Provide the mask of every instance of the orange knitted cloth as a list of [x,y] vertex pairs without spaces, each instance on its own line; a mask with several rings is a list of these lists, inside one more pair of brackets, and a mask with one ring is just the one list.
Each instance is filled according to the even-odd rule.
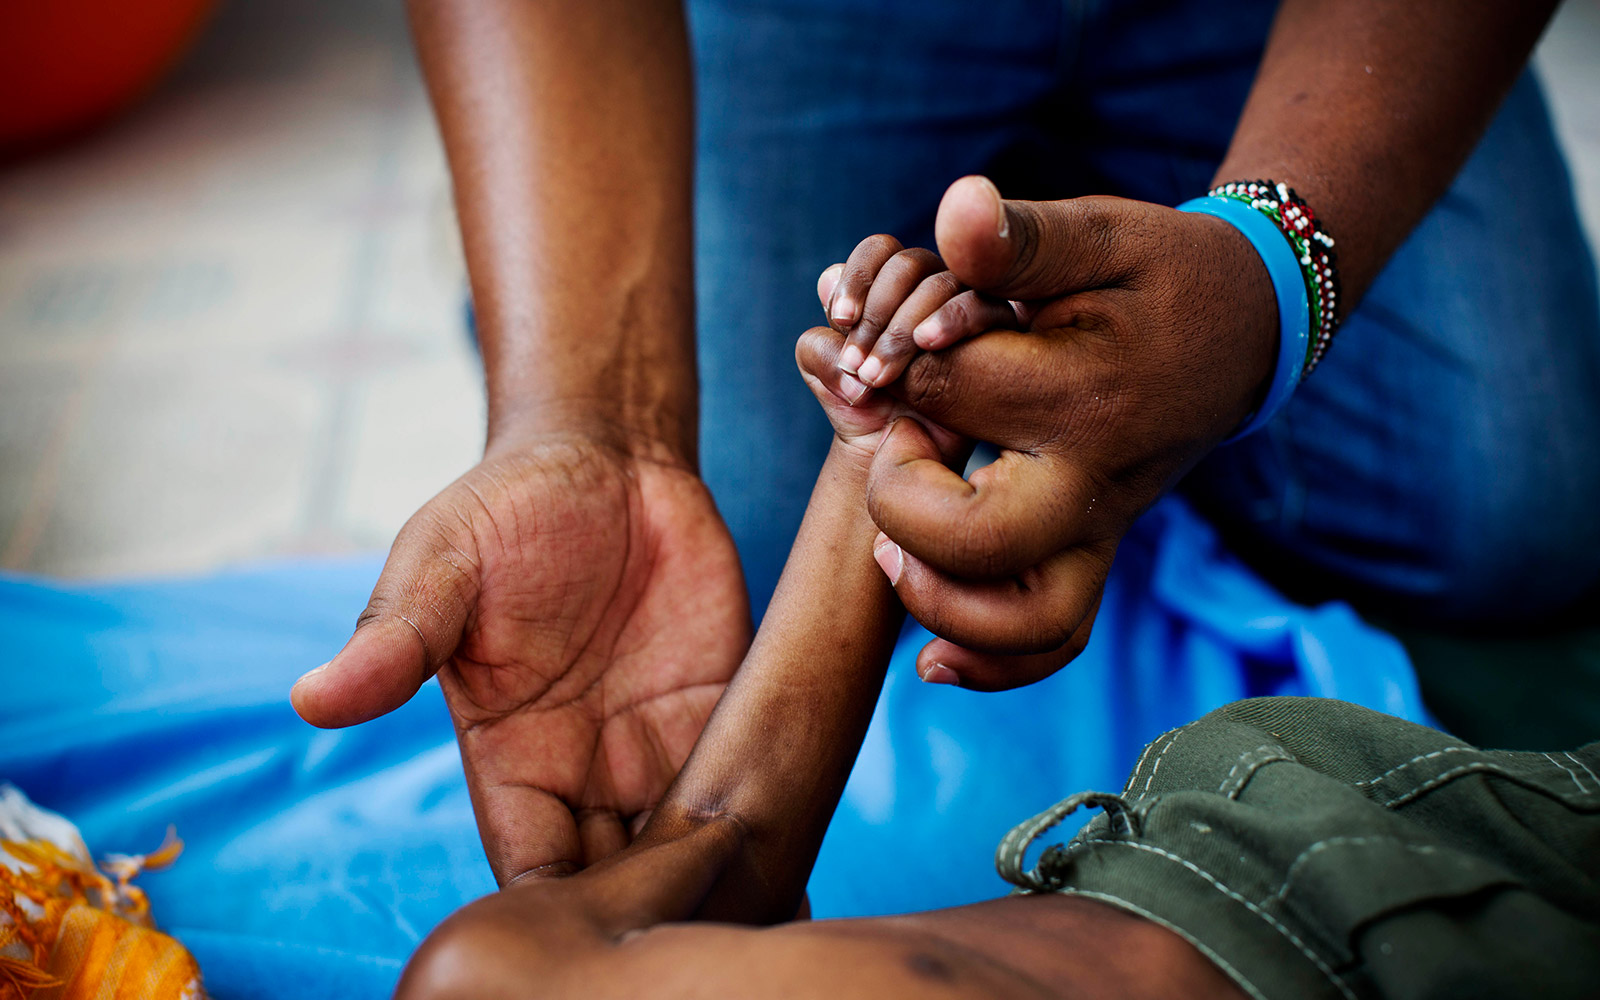
[[179,942],[154,929],[145,892],[130,883],[140,872],[172,864],[183,847],[170,828],[164,844],[150,855],[112,855],[95,866],[80,842],[63,844],[52,838],[0,840],[0,1000],[202,1000],[205,996],[197,963]]

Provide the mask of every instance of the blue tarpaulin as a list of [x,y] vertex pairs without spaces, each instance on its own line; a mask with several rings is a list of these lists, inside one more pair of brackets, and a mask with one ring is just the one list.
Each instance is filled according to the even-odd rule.
[[[385,997],[410,950],[450,910],[494,888],[477,837],[448,716],[435,683],[396,713],[352,730],[325,733],[301,723],[286,699],[293,680],[342,646],[382,564],[375,556],[275,564],[191,579],[79,584],[16,576],[0,577],[0,777],[77,823],[95,853],[150,851],[173,823],[188,847],[175,867],[143,877],[158,922],[191,947],[217,1000]],[[1287,601],[1223,549],[1211,527],[1170,497],[1141,519],[1118,553],[1089,647],[1075,663],[1045,682],[1012,693],[978,694],[918,682],[911,665],[927,633],[912,625],[901,638],[885,692],[810,885],[818,916],[866,914],[953,904],[1005,893],[992,865],[994,845],[1009,827],[1081,788],[1118,789],[1144,742],[1229,700],[1273,693],[1339,697],[1417,721],[1429,721],[1403,648],[1339,603],[1309,609]]]

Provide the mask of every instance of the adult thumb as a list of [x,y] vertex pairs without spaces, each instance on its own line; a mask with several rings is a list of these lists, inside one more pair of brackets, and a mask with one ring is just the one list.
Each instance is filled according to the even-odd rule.
[[1111,284],[1131,270],[1127,252],[1130,201],[1108,197],[1090,197],[1048,202],[1005,200],[989,178],[967,175],[949,186],[938,209],[935,232],[939,253],[952,272],[966,285],[990,295],[1021,301],[1050,298]]
[[477,579],[458,568],[461,558],[446,559],[429,540],[438,540],[438,534],[417,523],[426,518],[426,511],[401,531],[351,638],[334,658],[299,678],[290,694],[295,709],[306,722],[325,729],[350,726],[381,716],[405,704],[456,650],[477,592]]

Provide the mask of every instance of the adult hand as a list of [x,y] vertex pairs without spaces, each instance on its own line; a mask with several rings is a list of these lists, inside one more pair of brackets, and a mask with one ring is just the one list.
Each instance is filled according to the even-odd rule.
[[530,873],[563,873],[595,862],[625,847],[681,767],[750,641],[747,597],[734,545],[701,481],[683,466],[641,458],[582,437],[557,436],[492,447],[484,461],[429,502],[403,527],[352,639],[331,662],[297,682],[292,700],[305,720],[323,727],[349,726],[394,710],[436,672],[458,733],[468,785],[491,868],[502,885]]
[[[1086,643],[1113,554],[1130,523],[1248,415],[1264,393],[1275,360],[1277,312],[1269,277],[1249,241],[1222,220],[1125,199],[1094,197],[1054,202],[1004,201],[987,179],[969,176],[951,186],[939,209],[936,232],[943,264],[972,293],[958,294],[911,332],[918,352],[887,390],[936,423],[1001,448],[1000,460],[964,480],[945,466],[925,436],[890,434],[876,451],[868,500],[873,519],[899,548],[886,569],[908,611],[939,637],[920,652],[917,671],[926,679],[992,691],[1032,683],[1068,663]],[[1012,302],[1021,328],[973,334],[1000,299]],[[867,301],[846,268],[832,301]]]

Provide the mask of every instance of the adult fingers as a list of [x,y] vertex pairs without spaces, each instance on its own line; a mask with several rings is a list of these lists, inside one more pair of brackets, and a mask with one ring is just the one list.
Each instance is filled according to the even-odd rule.
[[1014,655],[978,652],[937,637],[926,643],[918,655],[915,666],[918,676],[926,682],[952,684],[973,690],[988,691],[1006,690],[1031,684],[1050,676],[1077,657],[1087,645],[1099,604],[1098,597],[1088,615],[1064,645],[1042,653]]
[[965,284],[984,292],[1009,299],[1028,300],[1052,297],[1114,283],[1128,276],[1138,262],[1136,219],[1126,210],[1132,202],[1110,197],[1090,197],[1050,202],[1006,201],[988,178],[969,175],[952,184],[942,200],[936,220],[936,238],[940,257]]
[[[615,845],[613,833],[605,827],[604,816],[585,814],[591,825],[583,830],[570,805],[554,793],[532,785],[510,782],[484,783],[469,766],[466,775],[484,851],[494,877],[501,886],[568,875],[580,870]],[[467,743],[463,741],[463,754],[467,754]]]
[[[920,247],[899,251],[882,264],[865,293],[866,299],[858,322],[850,329],[840,364],[846,371],[856,374],[886,327],[903,304],[927,278],[944,271],[943,265],[932,252]],[[848,267],[842,282],[848,277]]]
[[964,577],[991,578],[1017,574],[1083,539],[1085,518],[1099,501],[1091,481],[1058,456],[1005,451],[997,461],[965,479],[944,465],[932,440],[914,421],[901,420],[889,430],[876,449],[868,483],[868,510],[880,529],[898,545],[940,572]]
[[583,860],[586,867],[626,849],[632,838],[622,818],[615,810],[603,809],[588,809],[576,814],[576,825],[583,852]]
[[448,502],[442,495],[420,511],[401,531],[351,639],[333,659],[298,679],[291,693],[292,704],[305,721],[325,729],[354,725],[388,713],[408,701],[454,652],[477,594],[477,575],[471,560],[472,543],[459,538],[459,523],[438,508]]
[[[941,572],[896,546],[887,535],[880,534],[873,552],[908,612],[937,636],[966,649],[981,653],[1016,654],[1048,654],[1066,647],[1097,607],[1115,545],[1095,544],[1067,549],[1014,576],[992,580],[961,579]],[[1041,670],[1051,662],[1048,657],[1033,661],[1032,665]]]

